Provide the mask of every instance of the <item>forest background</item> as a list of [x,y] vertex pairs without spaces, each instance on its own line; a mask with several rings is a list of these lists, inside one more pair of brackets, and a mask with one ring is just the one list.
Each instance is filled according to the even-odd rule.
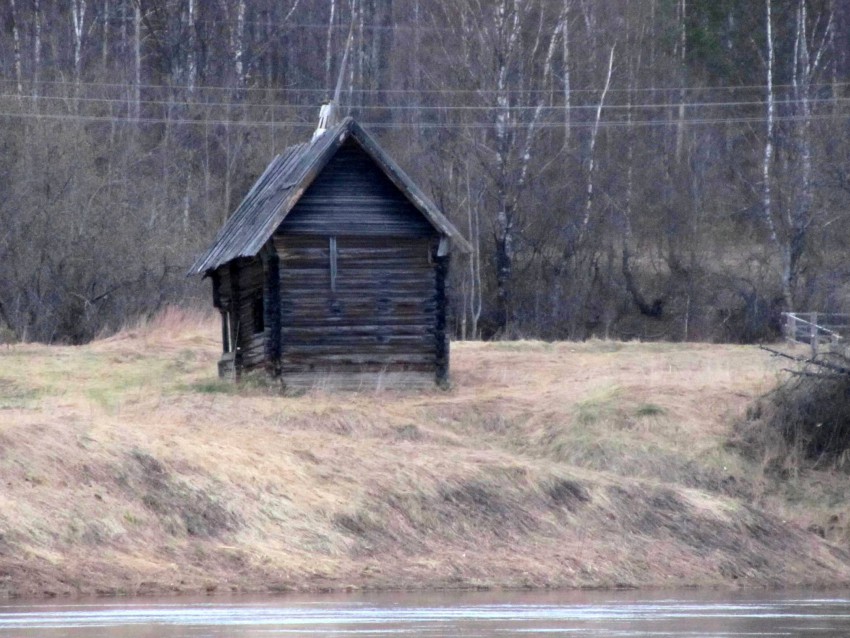
[[457,337],[618,338],[752,342],[778,337],[783,310],[850,312],[850,118],[850,1],[837,0],[4,0],[0,12],[0,339],[82,343],[173,303],[209,304],[207,285],[185,276],[189,267],[276,152],[313,134],[321,101],[330,97],[350,33],[353,47],[343,81],[341,112],[357,117],[449,216],[477,249],[472,258],[455,258],[452,287],[453,329]]

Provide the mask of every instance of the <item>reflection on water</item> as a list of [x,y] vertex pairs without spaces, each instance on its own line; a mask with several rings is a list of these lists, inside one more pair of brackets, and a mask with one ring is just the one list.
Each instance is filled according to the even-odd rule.
[[694,594],[609,593],[566,592],[539,594],[374,595],[359,597],[285,597],[270,599],[119,600],[66,603],[0,604],[0,637],[91,638],[174,638],[288,636],[292,637],[325,636],[385,637],[390,636],[455,636],[474,637],[513,636],[678,637],[798,636],[826,638],[850,636],[850,592],[824,593]]

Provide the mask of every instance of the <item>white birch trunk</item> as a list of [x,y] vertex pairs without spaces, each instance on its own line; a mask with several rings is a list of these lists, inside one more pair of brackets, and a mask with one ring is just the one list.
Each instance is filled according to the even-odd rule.
[[365,21],[364,17],[365,11],[365,3],[361,2],[360,7],[358,23],[359,38],[358,47],[357,80],[357,84],[360,91],[359,96],[358,105],[362,107],[364,95],[362,92],[365,87],[364,77],[365,79],[366,52],[365,48],[366,44],[365,25]]
[[[42,38],[41,33],[42,24],[40,0],[33,0],[34,25],[33,48],[33,96],[37,98],[39,90],[41,59]],[[33,101],[37,104],[37,99]]]
[[[352,0],[351,11],[351,21],[349,37],[347,45],[347,50],[352,44],[355,31],[355,27],[358,23],[358,12],[362,11],[362,3],[356,0]],[[356,79],[356,64],[352,63],[348,65],[348,104],[349,108],[353,104],[355,83]],[[338,102],[335,107],[340,108],[340,104]]]
[[247,85],[244,65],[244,50],[245,44],[244,40],[246,9],[246,4],[245,0],[239,0],[237,7],[237,13],[236,28],[233,45],[234,49],[234,64],[236,76],[237,87],[241,89]]
[[679,95],[678,116],[676,134],[676,159],[680,161],[683,146],[685,117],[686,81],[687,27],[686,29],[687,7],[686,0],[680,0],[679,5],[679,25],[680,29],[679,38],[679,49],[678,53],[680,68],[680,86]]
[[588,165],[587,182],[584,213],[578,235],[578,244],[582,242],[588,229],[592,213],[594,194],[595,152],[596,142],[600,126],[601,117],[606,97],[609,90],[612,76],[615,53],[615,45],[611,47],[605,84],[597,106],[594,124],[591,130]]
[[104,0],[103,4],[102,23],[102,49],[101,53],[102,57],[102,66],[104,70],[107,68],[109,56],[110,21],[110,10],[111,12],[110,0]]
[[564,145],[568,146],[571,136],[571,87],[570,64],[570,43],[569,22],[570,0],[564,0],[563,15],[562,44],[563,66],[564,130]]
[[800,261],[805,252],[809,234],[814,222],[813,142],[812,135],[813,105],[815,90],[816,75],[824,62],[824,55],[831,47],[834,14],[829,13],[826,24],[818,40],[817,27],[809,35],[809,24],[808,5],[806,0],[799,0],[797,5],[792,82],[794,103],[797,113],[795,136],[799,155],[798,178],[799,189],[793,206],[787,207],[787,236],[783,252],[783,296],[789,311],[794,309],[797,281],[800,269]]
[[[545,103],[542,92],[537,99],[537,104],[533,112],[532,118],[526,130],[525,143],[520,161],[521,168],[518,183],[518,190],[524,188],[527,178],[534,143],[539,122]],[[551,34],[544,63],[542,78],[544,85],[552,75],[552,66],[558,39],[565,26],[563,16]]]
[[421,40],[420,13],[421,9],[420,4],[420,0],[414,0],[414,15],[413,52],[413,88],[416,92],[415,97],[416,108],[412,112],[414,127],[421,136],[420,127],[422,119],[419,107],[422,102],[422,96],[419,92],[421,88],[421,63],[420,56]]
[[82,64],[82,46],[84,34],[84,27],[87,4],[87,0],[71,0],[71,10],[74,54],[74,75],[75,85],[79,86],[81,78]]
[[[483,308],[483,302],[481,282],[480,243],[480,213],[479,206],[480,200],[473,202],[472,197],[469,167],[467,163],[466,169],[467,199],[468,237],[473,249],[472,253],[469,257],[469,273],[470,281],[468,301],[468,310],[470,322],[470,333],[473,340],[478,339],[478,324]],[[464,320],[464,333],[466,333],[466,324]]]
[[762,165],[762,214],[769,231],[771,240],[779,248],[779,240],[773,213],[772,188],[772,169],[774,149],[775,123],[775,102],[774,83],[775,45],[773,37],[771,0],[765,0],[766,12],[766,41],[767,45],[766,74],[766,131],[765,144]]
[[134,5],[134,70],[133,99],[131,107],[131,118],[137,120],[140,116],[141,88],[141,69],[142,65],[141,46],[142,37],[141,32],[142,21],[141,6],[137,1]]
[[21,46],[16,9],[15,0],[10,0],[11,21],[13,40],[13,52],[17,94],[20,99],[23,93],[23,81],[21,51]]
[[125,54],[128,49],[128,24],[129,20],[126,0],[120,0],[119,5],[121,7],[120,12],[120,26],[119,28],[121,49]]
[[330,12],[328,24],[326,44],[325,69],[326,77],[326,82],[325,84],[329,91],[332,84],[332,51],[334,23],[336,11],[336,0],[330,0]]
[[498,10],[497,21],[497,32],[504,43],[504,48],[498,57],[496,135],[498,183],[497,188],[496,240],[498,317],[499,328],[507,334],[511,321],[511,300],[509,290],[513,270],[514,242],[514,218],[513,197],[509,194],[510,180],[509,172],[510,154],[514,132],[512,126],[510,96],[508,85],[509,62],[518,36],[518,14],[515,0],[512,13],[509,11],[508,0],[501,0]]
[[187,14],[188,28],[188,44],[187,67],[187,86],[189,94],[193,96],[195,88],[197,75],[196,49],[195,0],[188,0]]

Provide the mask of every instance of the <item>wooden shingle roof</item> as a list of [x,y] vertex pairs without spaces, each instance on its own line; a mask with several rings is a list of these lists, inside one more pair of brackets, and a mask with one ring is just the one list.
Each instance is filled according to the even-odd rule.
[[471,246],[433,203],[355,120],[349,117],[309,142],[289,147],[275,157],[235,211],[224,224],[210,248],[191,267],[190,274],[205,274],[237,258],[256,256],[315,179],[341,146],[350,139],[354,139],[395,185],[435,228],[440,234],[449,239],[455,249],[464,253],[471,251]]

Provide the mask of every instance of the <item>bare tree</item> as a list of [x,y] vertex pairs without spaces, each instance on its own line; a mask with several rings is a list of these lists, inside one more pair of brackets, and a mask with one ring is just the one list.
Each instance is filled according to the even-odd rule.
[[20,31],[19,32],[15,0],[9,0],[10,10],[11,26],[13,41],[13,50],[16,85],[17,93],[20,97],[23,93],[23,80],[22,61]]

